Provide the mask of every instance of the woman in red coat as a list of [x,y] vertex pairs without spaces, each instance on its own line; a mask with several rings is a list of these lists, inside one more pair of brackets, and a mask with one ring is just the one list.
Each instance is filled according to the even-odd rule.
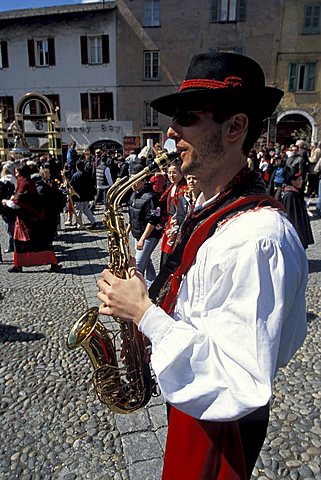
[[37,191],[35,182],[30,177],[31,171],[29,165],[21,165],[16,169],[17,183],[17,187],[14,195],[11,200],[3,200],[9,208],[14,209],[17,215],[16,218],[14,234],[14,266],[7,271],[12,272],[22,272],[22,266],[47,265],[51,265],[51,271],[58,271],[58,261],[54,253],[51,240],[47,234],[48,229],[44,227],[45,223],[45,206],[41,204],[40,198]]
[[164,265],[169,255],[172,251],[177,235],[178,227],[173,227],[171,220],[176,211],[179,198],[183,195],[186,190],[186,182],[181,172],[180,167],[181,162],[178,160],[169,166],[167,173],[170,185],[161,196],[160,200],[163,216],[164,231],[163,233],[161,247],[161,255],[160,268]]

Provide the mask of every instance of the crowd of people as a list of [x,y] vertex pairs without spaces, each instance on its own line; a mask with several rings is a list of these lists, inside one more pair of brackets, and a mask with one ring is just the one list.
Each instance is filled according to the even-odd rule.
[[[141,152],[132,150],[126,158],[119,151],[96,149],[93,155],[88,152],[79,154],[75,142],[69,145],[65,162],[57,160],[50,154],[17,160],[13,158],[3,164],[0,181],[1,214],[8,236],[8,243],[5,252],[14,252],[14,263],[9,272],[21,272],[23,266],[50,264],[51,271],[58,272],[60,265],[53,251],[53,242],[60,227],[60,215],[64,209],[67,213],[66,227],[73,225],[79,229],[84,228],[83,214],[91,224],[85,229],[96,230],[95,210],[98,204],[106,205],[106,195],[109,188],[119,178],[128,177],[138,172],[151,163],[158,149],[160,154],[163,150],[157,145],[152,152],[146,146]],[[164,265],[175,244],[179,228],[187,214],[193,209],[199,192],[195,175],[184,176],[180,170],[180,160],[176,160],[168,168],[166,174],[160,173],[148,177],[128,193],[124,200],[128,206],[129,218],[128,231],[134,236],[137,268],[144,276],[149,287],[156,277],[157,270]],[[314,142],[307,146],[304,141],[299,140],[288,147],[272,144],[252,149],[247,156],[248,167],[259,172],[263,179],[268,193],[283,204],[291,221],[295,225],[305,249],[314,242],[309,217],[321,217],[321,143]],[[161,255],[160,265],[155,268],[150,257],[160,241]],[[316,198],[316,208],[313,213],[307,209],[311,198]]]
[[[305,248],[314,243],[313,236],[310,224],[310,218],[321,218],[320,202],[321,188],[321,143],[314,142],[308,145],[302,140],[298,140],[293,144],[288,147],[274,145],[256,150],[252,149],[248,158],[248,164],[250,168],[255,169],[260,172],[265,182],[269,194],[274,197],[282,203],[287,212],[288,217],[297,229],[301,240]],[[314,212],[308,209],[312,198],[316,198],[316,208]]]

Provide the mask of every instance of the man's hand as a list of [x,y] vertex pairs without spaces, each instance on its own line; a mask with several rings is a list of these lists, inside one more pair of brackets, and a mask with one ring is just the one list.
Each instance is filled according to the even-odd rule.
[[[147,288],[142,275],[136,271],[132,277],[125,280],[117,278],[109,270],[105,269],[102,273],[102,279],[97,282],[100,291],[97,296],[102,302],[99,308],[99,313],[126,320],[132,320],[137,326],[145,312],[152,304],[147,292]],[[133,273],[136,270],[132,269]]]
[[143,238],[139,238],[141,239],[137,242],[136,247],[137,250],[143,250],[145,239]]

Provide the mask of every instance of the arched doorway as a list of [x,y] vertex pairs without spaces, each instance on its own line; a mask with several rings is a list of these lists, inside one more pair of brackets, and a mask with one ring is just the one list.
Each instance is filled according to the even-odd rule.
[[312,116],[307,113],[300,110],[292,110],[290,111],[284,112],[278,116],[277,123],[277,142],[282,145],[288,146],[294,143],[294,138],[291,134],[296,131],[301,132],[299,131],[306,132],[308,141],[314,141],[315,138],[317,138],[317,125],[315,121]]
[[89,150],[92,155],[94,153],[96,149],[100,149],[104,151],[113,150],[119,151],[121,152],[123,151],[123,147],[119,142],[112,140],[98,140],[93,143],[89,146]]
[[22,97],[19,101],[16,108],[16,120],[23,130],[25,138],[31,153],[43,154],[48,152],[58,158],[62,157],[61,140],[61,131],[59,118],[58,114],[59,110],[59,106],[52,103],[50,99],[43,95],[38,93],[29,93]]

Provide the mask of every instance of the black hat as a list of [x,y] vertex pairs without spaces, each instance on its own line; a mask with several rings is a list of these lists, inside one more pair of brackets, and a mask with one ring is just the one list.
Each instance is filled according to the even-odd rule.
[[178,93],[160,97],[151,102],[151,107],[163,114],[169,116],[174,116],[178,107],[188,108],[195,103],[195,109],[203,101],[219,99],[224,101],[229,105],[236,100],[240,101],[258,116],[263,119],[272,115],[283,95],[283,91],[279,89],[265,85],[265,75],[259,64],[249,57],[237,54],[225,53],[207,53],[195,55],[192,59]]

